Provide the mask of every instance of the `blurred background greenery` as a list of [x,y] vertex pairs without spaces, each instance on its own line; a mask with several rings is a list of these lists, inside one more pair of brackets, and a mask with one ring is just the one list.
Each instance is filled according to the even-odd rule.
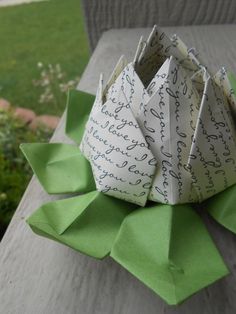
[[40,75],[37,67],[38,62],[45,64],[60,64],[68,80],[81,75],[89,58],[87,39],[85,34],[82,14],[79,0],[51,0],[49,1],[5,7],[0,7],[0,95],[7,99],[16,106],[20,106],[34,109],[38,113],[62,113],[66,97],[65,95],[58,108],[51,107],[43,104],[39,106],[38,101],[40,95],[40,91],[32,87],[32,80],[37,78]]
[[[23,107],[33,109],[36,114],[46,114],[61,115],[65,107],[66,99],[66,89],[76,85],[88,61],[89,55],[88,44],[84,26],[82,13],[79,0],[51,0],[49,1],[5,7],[0,7],[0,97],[8,100],[15,107]],[[49,141],[52,131],[38,128],[34,131],[30,130],[27,125],[14,118],[11,113],[0,111],[0,239],[16,208],[32,174],[19,150],[19,144],[22,142]],[[60,68],[57,72],[52,70]]]

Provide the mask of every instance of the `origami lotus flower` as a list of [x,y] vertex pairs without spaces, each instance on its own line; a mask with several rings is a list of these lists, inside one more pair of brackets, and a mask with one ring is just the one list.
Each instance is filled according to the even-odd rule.
[[123,57],[118,63],[115,69],[114,74],[103,93],[102,78],[96,99],[87,124],[85,133],[80,147],[82,152],[91,164],[97,190],[112,196],[143,206],[148,199],[157,202],[173,204],[195,202],[200,202],[236,183],[236,152],[235,131],[232,121],[228,102],[223,91],[210,76],[204,67],[187,53],[180,53],[179,48],[171,46],[171,41],[166,36],[161,34],[154,28],[144,48],[134,62],[127,64]]
[[184,44],[176,36],[171,40],[162,32],[155,27],[146,43],[140,41],[133,63],[127,64],[122,57],[118,63],[110,79],[104,88],[101,79],[96,97],[82,92],[71,91],[68,99],[66,129],[66,134],[78,144],[72,145],[59,143],[43,144],[22,144],[21,148],[41,184],[48,193],[69,193],[73,197],[44,204],[28,218],[29,225],[38,234],[63,243],[85,254],[101,259],[109,255],[163,298],[168,304],[178,304],[194,293],[226,275],[228,271],[208,232],[194,208],[189,204],[172,204],[199,202],[209,197],[208,201],[200,204],[220,223],[236,234],[236,218],[234,206],[236,200],[235,169],[235,136],[231,111],[235,110],[235,99],[236,81],[233,76],[222,69],[212,78],[195,56],[192,50],[188,51]]

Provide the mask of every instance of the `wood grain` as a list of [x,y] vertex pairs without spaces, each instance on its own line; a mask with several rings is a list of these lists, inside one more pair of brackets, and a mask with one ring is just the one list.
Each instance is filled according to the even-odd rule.
[[98,40],[103,32],[112,28],[148,27],[152,27],[155,23],[161,26],[184,25],[220,24],[228,24],[236,22],[236,0],[197,0],[193,1],[185,0],[130,0],[126,1],[118,0],[82,0],[86,24],[90,42],[91,49],[94,49]]
[[[203,213],[204,219],[218,247],[231,271],[230,275],[201,291],[188,300],[183,305],[176,307],[169,307],[159,297],[130,274],[109,258],[102,261],[98,261],[83,255],[65,246],[33,234],[25,222],[25,218],[31,214],[41,204],[57,197],[48,196],[41,188],[34,176],[29,186],[0,245],[0,313],[7,314],[131,314],[222,314],[231,314],[236,313],[236,236],[217,224]],[[226,25],[222,26],[203,26],[166,28],[168,33],[176,32],[189,46],[194,45],[201,53],[202,59],[206,61],[212,71],[216,71],[220,65],[224,65],[236,73],[236,25]],[[141,34],[147,35],[150,29],[125,29],[123,30],[110,30],[103,35],[88,65],[79,85],[80,89],[91,93],[95,93],[100,72],[107,78],[120,55],[124,53],[130,61],[133,57],[136,45]],[[52,139],[55,142],[70,142],[64,134],[64,115]]]

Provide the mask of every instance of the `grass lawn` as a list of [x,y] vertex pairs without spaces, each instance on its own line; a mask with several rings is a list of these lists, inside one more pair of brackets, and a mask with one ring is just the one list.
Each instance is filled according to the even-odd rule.
[[81,75],[88,61],[89,56],[87,40],[86,34],[84,29],[83,18],[79,0],[51,0],[44,2],[39,2],[11,7],[0,7],[0,96],[7,99],[15,106],[25,107],[34,109],[39,114],[61,114],[65,105],[66,95],[62,95],[62,99],[58,105],[39,104],[38,100],[41,92],[38,87],[33,86],[32,80],[39,78],[40,73],[36,63],[41,62],[45,64],[54,64],[59,63],[66,74],[67,80],[73,79],[77,76]]

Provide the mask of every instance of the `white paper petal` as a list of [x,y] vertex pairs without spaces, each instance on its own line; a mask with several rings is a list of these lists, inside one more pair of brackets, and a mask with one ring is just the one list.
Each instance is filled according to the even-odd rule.
[[[223,90],[230,104],[230,107],[233,112],[235,117],[236,117],[236,97],[235,92],[232,87],[228,77],[229,73],[228,75],[227,71],[223,68],[219,70],[214,77],[215,80],[218,86],[220,86]],[[229,113],[230,115],[230,112]]]
[[157,160],[158,166],[149,198],[152,200],[172,204],[196,201],[197,197],[191,185],[191,180],[190,175],[186,168],[190,151],[191,143],[197,118],[200,101],[199,96],[186,73],[175,61],[173,57],[166,60],[156,75],[158,78],[153,94],[148,103],[146,103],[138,118],[138,122],[153,153]]
[[91,164],[96,183],[97,189],[109,195],[135,203],[141,206],[145,205],[156,168],[156,161],[148,146],[134,117],[128,102],[121,88],[114,98],[110,99],[100,107],[100,110],[93,111],[87,124],[81,147],[83,153]]
[[143,36],[141,36],[136,50],[133,62],[134,66],[137,63],[141,53],[144,48],[146,43],[145,42],[143,39]]
[[166,58],[170,56],[169,51],[172,46],[171,40],[167,37],[163,31],[155,26],[152,31],[147,41],[147,43],[144,47],[141,53],[138,61],[135,65],[135,69],[137,73],[141,79],[144,85],[147,86],[150,82],[155,74],[166,59]]
[[176,57],[176,58],[181,65],[182,65],[186,72],[190,75],[194,72],[198,71],[201,67],[202,65],[199,59],[199,57],[194,54],[195,52],[195,48],[192,48],[188,49],[186,45],[184,43],[179,37],[175,35],[171,39],[174,46],[178,50],[178,54]]
[[137,115],[139,110],[142,105],[144,95],[146,92],[144,88],[143,84],[138,76],[135,71],[132,63],[129,63],[123,70],[117,78],[115,82],[109,89],[107,93],[106,99],[108,100],[112,100],[117,98],[120,91],[121,90],[123,91],[133,113],[136,118]]
[[192,145],[188,164],[191,174],[192,180],[199,197],[199,201],[206,199],[215,194],[225,189],[236,182],[236,147],[233,135],[233,128],[230,120],[228,116],[226,99],[220,89],[210,77],[206,82],[200,109],[199,115]]
[[115,82],[117,78],[124,69],[127,64],[127,61],[123,55],[122,55],[118,61],[105,87],[103,92],[105,97],[107,97],[107,94],[109,89]]
[[99,83],[97,91],[95,100],[92,110],[95,110],[100,107],[103,103],[103,74],[101,74],[99,79]]
[[193,73],[195,71],[199,69],[199,62],[193,54],[188,52],[185,45],[177,38],[175,42],[171,41],[171,39],[160,29],[155,25],[147,41],[147,43],[144,47],[141,53],[138,61],[135,65],[135,69],[137,73],[141,79],[145,87],[148,85],[163,63],[165,62],[166,58],[173,56],[189,71]]

